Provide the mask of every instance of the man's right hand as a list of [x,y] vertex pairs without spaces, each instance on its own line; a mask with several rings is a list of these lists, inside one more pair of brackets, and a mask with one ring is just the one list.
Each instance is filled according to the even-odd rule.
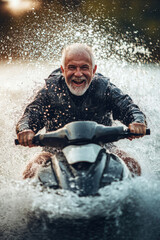
[[29,130],[24,130],[20,132],[17,134],[18,140],[20,144],[21,145],[30,147],[34,147],[36,145],[32,144],[32,140],[35,135],[35,134],[32,130],[28,129]]

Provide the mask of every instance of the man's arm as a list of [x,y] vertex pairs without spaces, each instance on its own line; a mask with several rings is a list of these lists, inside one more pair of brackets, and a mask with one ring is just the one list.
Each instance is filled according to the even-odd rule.
[[[122,91],[112,84],[111,83],[109,88],[110,94],[110,99],[112,107],[113,115],[114,120],[119,120],[123,123],[129,128],[130,132],[138,134],[142,134],[142,136],[144,136],[146,132],[146,118],[142,111],[140,110],[138,106],[134,104],[132,100],[129,96],[122,93]],[[131,140],[136,136],[128,138]]]
[[16,129],[18,139],[21,145],[26,146],[33,147],[32,140],[35,134],[36,133],[41,129],[44,127],[45,122],[45,118],[47,110],[47,106],[49,105],[45,87],[43,89],[39,91],[34,100],[34,101],[27,106],[24,113],[22,117],[17,124]]

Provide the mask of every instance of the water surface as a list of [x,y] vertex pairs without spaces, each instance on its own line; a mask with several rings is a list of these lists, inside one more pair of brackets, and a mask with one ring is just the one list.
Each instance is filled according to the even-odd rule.
[[2,63],[0,66],[0,107],[1,111],[0,118],[0,140],[1,144],[0,151],[0,239],[37,239],[91,239],[137,239],[156,240],[160,239],[160,229],[159,225],[160,219],[160,180],[159,176],[160,172],[160,134],[158,130],[159,124],[159,112],[160,92],[158,83],[160,74],[159,66],[155,65],[135,64],[130,64],[125,61],[117,61],[114,59],[106,61],[98,60],[98,71],[106,76],[110,77],[112,82],[129,94],[145,113],[147,118],[148,126],[151,130],[151,136],[147,136],[141,139],[132,141],[126,140],[121,140],[117,145],[132,155],[138,160],[142,167],[142,176],[122,183],[116,183],[101,190],[99,197],[85,197],[80,198],[75,194],[60,190],[57,193],[52,190],[43,190],[40,186],[34,187],[30,181],[23,181],[21,177],[24,169],[30,158],[40,151],[40,148],[34,148],[30,149],[14,145],[15,131],[15,126],[23,111],[26,105],[32,98],[35,92],[44,84],[44,80],[50,73],[54,69],[59,66],[60,62],[45,62],[19,63],[13,62],[12,64]]

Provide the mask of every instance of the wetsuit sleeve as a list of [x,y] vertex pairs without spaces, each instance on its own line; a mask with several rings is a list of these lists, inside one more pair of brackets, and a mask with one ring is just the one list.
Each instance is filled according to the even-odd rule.
[[47,116],[47,106],[49,106],[49,101],[47,95],[47,91],[45,87],[39,91],[34,99],[26,108],[23,115],[19,121],[16,126],[16,131],[17,133],[22,131],[25,130],[30,129],[36,133],[41,129],[43,128],[45,124],[45,120]]
[[118,120],[120,121],[127,126],[131,123],[133,122],[146,123],[146,119],[144,114],[143,113],[135,103],[134,105],[134,103],[129,95],[125,94],[118,88],[114,85],[110,83],[108,89],[109,92],[107,93],[110,97],[111,109],[112,109],[113,117],[114,120]]

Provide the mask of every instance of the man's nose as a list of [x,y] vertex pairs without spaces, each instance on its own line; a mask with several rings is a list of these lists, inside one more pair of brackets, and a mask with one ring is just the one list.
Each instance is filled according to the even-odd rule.
[[81,77],[83,75],[81,71],[80,67],[77,67],[75,73],[73,74],[77,77]]

